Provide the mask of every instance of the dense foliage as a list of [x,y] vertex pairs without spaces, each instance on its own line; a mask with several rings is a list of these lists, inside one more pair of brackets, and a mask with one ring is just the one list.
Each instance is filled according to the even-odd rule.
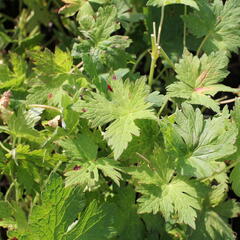
[[240,212],[240,107],[238,83],[231,80],[229,63],[233,55],[237,56],[240,46],[240,0],[76,0],[8,0],[0,2],[0,168],[1,175],[0,214],[1,239],[22,240],[152,240],[180,239],[185,240],[235,240],[240,222],[237,218]]

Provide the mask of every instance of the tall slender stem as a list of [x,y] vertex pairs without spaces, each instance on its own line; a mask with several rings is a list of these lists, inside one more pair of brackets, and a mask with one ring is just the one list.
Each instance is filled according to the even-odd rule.
[[164,15],[165,11],[163,10],[165,10],[165,6],[162,6],[161,13],[161,17],[158,31],[157,44],[160,45],[161,36],[163,24],[164,19]]

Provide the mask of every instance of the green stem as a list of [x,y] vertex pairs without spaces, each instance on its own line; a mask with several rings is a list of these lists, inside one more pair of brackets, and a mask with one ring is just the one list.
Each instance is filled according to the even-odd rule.
[[167,67],[165,65],[163,68],[157,76],[156,79],[157,80],[160,78],[167,69]]
[[135,72],[138,65],[148,52],[150,50],[146,50],[142,53],[141,54],[138,58],[131,71],[133,74]]
[[16,202],[18,203],[21,197],[21,193],[19,188],[19,184],[16,180],[15,183],[15,194]]
[[3,142],[0,142],[0,147],[6,151],[6,152],[10,153],[11,151],[6,147],[1,143]]
[[156,58],[152,58],[151,67],[150,68],[149,81],[149,85],[151,88],[153,81],[153,80],[155,69],[156,64],[157,60]]
[[5,195],[5,198],[4,198],[6,202],[8,200],[8,196],[9,196],[11,192],[13,187],[14,187],[14,182],[12,182],[7,191]]
[[211,33],[210,31],[204,38],[201,43],[198,49],[197,50],[197,51],[196,55],[199,56],[202,49],[202,48],[209,37]]
[[60,108],[56,108],[56,107],[45,105],[35,104],[31,104],[27,106],[30,108],[40,108],[53,110],[61,113],[62,112]]
[[160,44],[161,36],[163,24],[164,19],[164,15],[165,11],[163,10],[165,10],[165,6],[163,6],[161,10],[161,16],[160,23],[158,31],[158,35],[157,42],[159,46]]
[[151,36],[152,47],[151,58],[152,58],[149,77],[149,82],[148,82],[150,87],[152,86],[154,74],[156,63],[160,55],[159,54],[159,48],[157,43],[156,42],[156,37],[153,33]]
[[49,181],[53,173],[54,175],[55,171],[56,173],[57,171],[61,165],[62,163],[62,161],[60,160],[55,167],[50,173],[45,183],[46,186]]
[[162,112],[166,106],[170,98],[168,97],[166,97],[166,98],[158,113],[157,116],[160,117]]
[[163,49],[163,48],[160,47],[160,49],[159,47],[160,53],[162,56],[173,69],[174,71],[175,69],[175,68],[174,64]]
[[[186,46],[186,38],[187,30],[185,22],[184,23],[184,29],[183,44],[184,49]],[[187,14],[187,7],[188,6],[184,5],[184,16],[188,15]]]

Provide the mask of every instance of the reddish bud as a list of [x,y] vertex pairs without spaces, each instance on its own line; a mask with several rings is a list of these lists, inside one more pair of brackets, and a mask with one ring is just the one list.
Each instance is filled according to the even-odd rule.
[[6,93],[5,91],[0,99],[0,106],[5,107],[3,108],[7,108],[10,102],[10,98],[12,94],[11,95],[11,91],[6,91]]
[[14,237],[9,240],[18,240],[18,238]]
[[86,113],[84,112],[86,112],[88,111],[84,108],[83,107],[82,112]]
[[81,168],[82,167],[77,165],[75,166],[74,166],[73,170],[76,171],[80,170]]
[[112,79],[115,80],[117,80],[117,76],[115,75],[113,75]]
[[51,99],[53,96],[53,94],[51,93],[48,94],[48,99]]
[[108,83],[107,87],[109,91],[113,92],[113,89],[112,88]]

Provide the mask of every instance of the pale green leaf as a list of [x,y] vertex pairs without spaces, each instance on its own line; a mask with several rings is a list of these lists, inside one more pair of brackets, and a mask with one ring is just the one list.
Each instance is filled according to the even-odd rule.
[[224,115],[210,119],[204,119],[199,109],[195,111],[191,105],[187,104],[183,104],[182,107],[183,107],[182,111],[178,111],[176,115],[176,124],[167,124],[163,122],[162,132],[163,130],[167,150],[171,156],[176,158],[178,169],[182,174],[199,177],[207,177],[211,175],[219,169],[219,165],[216,161],[232,154],[237,150],[234,144],[236,140],[236,126],[228,120],[228,115]]
[[228,58],[224,52],[219,52],[213,53],[208,56],[205,54],[200,58],[194,56],[186,50],[185,50],[182,58],[176,66],[176,71],[177,75],[176,77],[179,81],[175,82],[167,87],[168,92],[169,96],[187,99],[190,103],[202,105],[210,108],[217,112],[219,112],[218,104],[207,95],[214,96],[218,91],[234,92],[235,90],[229,87],[219,84],[228,74],[226,68],[228,64]]
[[120,172],[121,171],[119,167],[117,162],[111,159],[101,158],[102,159],[98,159],[95,161],[91,161],[84,163],[79,163],[82,165],[78,165],[79,169],[68,171],[65,174],[66,177],[65,182],[66,187],[74,185],[79,185],[83,187],[85,192],[86,191],[90,191],[98,187],[99,187],[100,174],[100,170],[102,172],[105,177],[109,177],[111,179],[118,185],[120,184],[120,180],[122,179]]
[[81,107],[87,110],[82,116],[90,120],[94,127],[103,125],[107,123],[111,123],[107,128],[104,134],[104,137],[113,150],[114,152],[114,158],[118,159],[122,153],[127,147],[128,143],[132,140],[132,135],[139,136],[140,130],[136,124],[135,125],[135,120],[140,119],[155,119],[153,112],[150,108],[152,104],[146,102],[146,97],[148,96],[149,90],[145,83],[145,79],[140,79],[133,83],[128,81],[124,82],[121,80],[116,81],[112,80],[110,84],[113,90],[110,94],[110,98],[109,99],[102,95],[98,93],[93,93],[91,98],[87,103],[83,103]]

